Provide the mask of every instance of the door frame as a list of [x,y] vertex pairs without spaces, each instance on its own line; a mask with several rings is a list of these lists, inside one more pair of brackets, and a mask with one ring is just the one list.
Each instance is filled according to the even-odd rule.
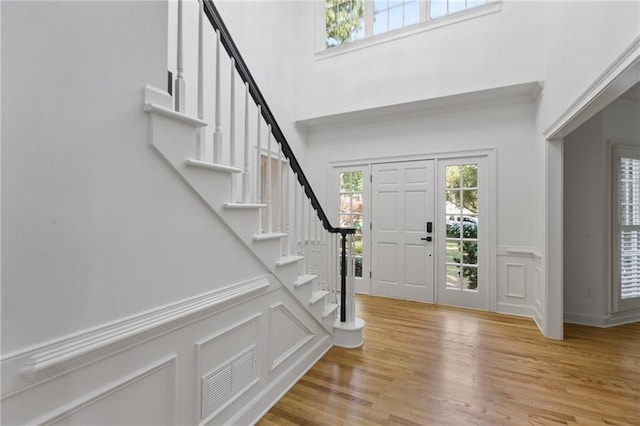
[[[383,156],[366,157],[349,160],[329,161],[327,167],[328,199],[331,210],[331,216],[332,223],[338,223],[339,199],[339,191],[334,191],[330,188],[339,188],[339,172],[361,168],[371,176],[371,164],[427,160],[434,160],[434,167],[438,170],[438,162],[444,160],[463,160],[472,158],[485,157],[487,162],[487,178],[488,204],[486,208],[487,212],[487,231],[486,235],[488,247],[487,261],[488,311],[497,313],[498,290],[497,277],[497,151],[494,147],[484,149],[444,151],[411,155]],[[370,249],[365,251],[365,258],[363,258],[363,281],[356,288],[356,292],[371,294],[371,283],[370,279],[371,267],[371,237],[369,227],[363,227],[363,242]],[[371,221],[371,188],[370,179],[364,179],[365,183],[364,206],[363,219],[366,223]],[[444,267],[446,256],[441,250],[436,250],[434,262],[434,285],[438,286],[436,281],[440,268]],[[440,213],[438,203],[436,199],[435,221],[439,221],[445,217]],[[437,292],[434,296],[434,303],[438,303]],[[436,171],[436,178],[434,184],[435,189],[438,178]],[[364,265],[366,261],[367,270]]]

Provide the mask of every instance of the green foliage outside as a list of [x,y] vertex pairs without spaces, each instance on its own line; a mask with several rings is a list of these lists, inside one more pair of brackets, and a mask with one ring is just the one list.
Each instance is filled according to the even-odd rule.
[[[473,188],[477,188],[477,165],[465,165],[463,166],[450,166],[446,168],[447,201],[455,205],[460,205],[459,196],[459,191],[454,191],[462,188],[466,189]],[[474,212],[478,212],[477,194],[476,190],[466,190],[462,192],[462,204],[463,208],[469,211]],[[462,171],[462,180],[461,178]]]
[[326,47],[333,47],[344,43],[353,40],[357,32],[362,29],[364,13],[364,0],[326,0],[326,30],[327,34]]

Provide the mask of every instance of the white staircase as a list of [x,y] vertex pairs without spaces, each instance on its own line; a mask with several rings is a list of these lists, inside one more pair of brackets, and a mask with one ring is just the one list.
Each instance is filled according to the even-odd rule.
[[[206,122],[175,111],[171,109],[172,99],[169,94],[159,89],[148,86],[144,90],[144,110],[149,114],[150,126],[150,144],[172,167],[202,201],[208,205],[212,212],[222,218],[229,228],[297,299],[330,334],[334,335],[334,344],[339,346],[356,347],[362,344],[362,323],[358,322],[354,324],[341,323],[337,317],[339,305],[336,300],[331,300],[332,290],[318,288],[319,275],[305,272],[302,265],[306,256],[295,254],[283,254],[283,247],[289,234],[282,232],[260,232],[260,211],[268,208],[266,204],[233,202],[233,176],[242,173],[241,169],[225,165],[220,165],[196,159],[196,135],[199,128],[207,126]],[[320,247],[316,240],[315,249],[318,253]],[[333,291],[333,296],[337,298],[337,292]],[[339,332],[334,334],[334,326]]]

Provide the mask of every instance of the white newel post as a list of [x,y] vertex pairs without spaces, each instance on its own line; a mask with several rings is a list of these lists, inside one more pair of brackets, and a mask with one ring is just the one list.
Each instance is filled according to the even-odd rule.
[[185,94],[186,90],[185,87],[183,61],[183,0],[178,0],[177,32],[177,73],[175,81],[174,93],[175,101],[175,110],[184,113],[185,111]]
[[215,129],[213,141],[213,162],[219,164],[222,162],[222,144],[221,121],[221,95],[220,90],[221,84],[220,49],[221,51],[220,31],[216,29],[216,57],[215,80]]

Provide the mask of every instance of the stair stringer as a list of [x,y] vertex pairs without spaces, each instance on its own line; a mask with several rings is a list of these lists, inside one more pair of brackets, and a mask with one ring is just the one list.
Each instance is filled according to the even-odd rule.
[[[280,240],[254,240],[258,228],[259,214],[258,209],[245,209],[225,208],[232,200],[233,173],[238,173],[242,170],[227,166],[219,167],[200,167],[188,161],[196,157],[196,140],[198,129],[207,126],[206,122],[172,110],[171,105],[172,100],[168,93],[146,85],[144,99],[144,110],[149,113],[149,124],[150,144],[155,150],[177,173],[182,179],[239,240],[243,242],[264,267],[274,275],[278,280],[328,333],[333,336],[335,318],[333,314],[335,307],[328,303],[326,295],[321,302],[308,297],[306,291],[298,291],[295,284],[298,277],[298,263],[304,257],[298,256],[281,257],[278,249],[274,252],[275,241],[279,244]],[[256,224],[255,231],[246,225],[252,222]],[[324,308],[318,309],[319,304]]]

